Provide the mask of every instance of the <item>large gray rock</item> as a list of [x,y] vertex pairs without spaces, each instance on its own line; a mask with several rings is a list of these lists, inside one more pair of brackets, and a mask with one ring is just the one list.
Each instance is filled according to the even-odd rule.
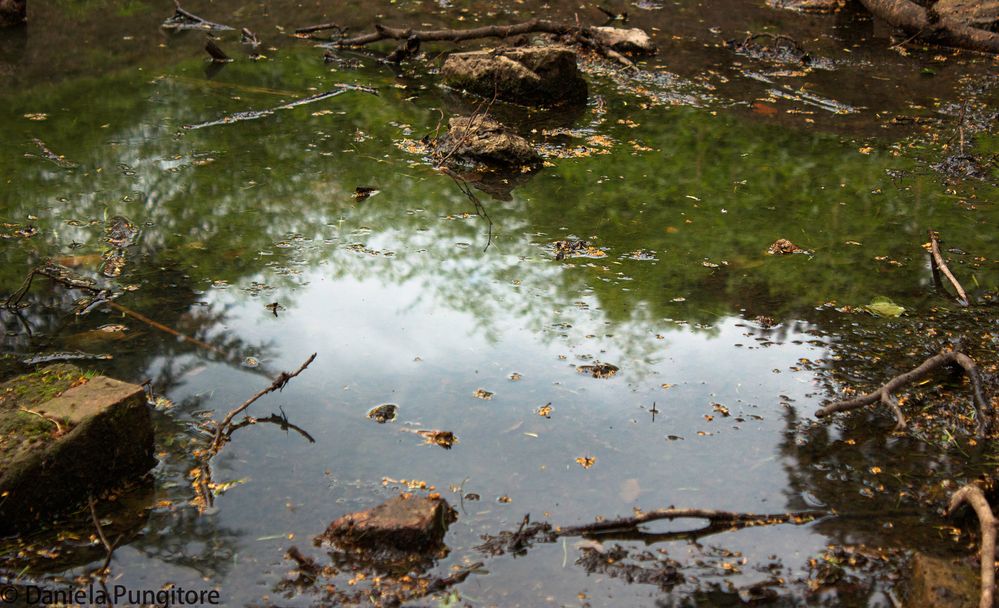
[[332,522],[324,533],[316,538],[317,543],[330,542],[346,547],[372,550],[425,551],[439,547],[450,523],[456,520],[456,514],[444,499],[439,497],[432,498],[403,493],[371,509],[348,514]]
[[435,143],[435,153],[442,158],[457,159],[499,167],[511,167],[536,166],[541,163],[541,157],[526,139],[511,132],[498,122],[486,116],[474,116],[472,117],[454,117],[450,119],[448,132]]
[[552,106],[584,103],[587,97],[587,85],[577,67],[575,52],[567,47],[557,46],[541,47],[521,47],[451,54],[445,61],[441,73],[446,84],[491,99],[495,95],[498,99],[528,106]]
[[154,434],[143,387],[101,376],[87,377],[75,366],[62,364],[50,366],[0,385],[0,534],[22,532],[44,522],[54,515],[83,506],[88,498],[143,475],[157,463],[153,456]]

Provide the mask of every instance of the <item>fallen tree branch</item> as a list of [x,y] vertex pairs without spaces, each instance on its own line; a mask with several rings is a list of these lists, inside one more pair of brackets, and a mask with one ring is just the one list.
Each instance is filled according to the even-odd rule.
[[908,0],[860,0],[864,7],[878,18],[897,28],[926,40],[969,49],[994,53],[999,53],[999,33],[989,31],[970,26],[946,14],[940,14]]
[[981,546],[980,550],[981,572],[981,585],[980,608],[994,608],[993,599],[995,592],[995,557],[997,526],[997,521],[981,489],[977,485],[968,484],[959,489],[952,495],[947,513],[948,517],[953,514],[961,504],[966,503],[972,507],[978,517],[981,528]]
[[[593,50],[629,68],[635,68],[634,63],[622,54],[604,43],[598,29],[592,26],[572,25],[537,19],[532,19],[525,22],[508,25],[493,25],[464,29],[415,30],[411,28],[396,28],[375,23],[373,32],[336,40],[329,44],[335,48],[355,47],[363,46],[384,40],[404,40],[412,47],[418,48],[420,43],[440,41],[457,42],[485,38],[496,38],[505,39],[525,34],[542,33],[569,38],[571,42]],[[643,51],[654,52],[654,47]]]
[[907,424],[894,396],[894,392],[912,383],[925,377],[935,370],[946,365],[956,364],[962,368],[969,379],[972,389],[972,398],[976,411],[979,436],[985,436],[991,431],[992,423],[979,372],[973,359],[957,351],[942,351],[926,360],[914,369],[894,377],[875,391],[850,399],[833,402],[823,407],[815,413],[819,419],[838,412],[853,410],[880,401],[894,411],[897,421],[896,430],[903,430]]
[[389,39],[404,40],[415,37],[422,42],[445,41],[456,42],[484,38],[506,38],[529,33],[546,33],[562,36],[579,29],[565,24],[559,24],[544,20],[533,19],[522,23],[503,26],[493,25],[463,30],[451,29],[429,30],[414,30],[410,28],[396,28],[378,24],[374,25],[374,32],[334,41],[332,46],[339,47],[363,46],[376,42]]
[[281,372],[272,382],[269,386],[259,391],[241,404],[227,413],[222,422],[217,425],[213,440],[209,449],[209,457],[220,450],[226,439],[233,419],[260,398],[271,392],[282,390],[287,383],[302,372],[315,360],[317,353],[313,353],[294,373]]
[[969,306],[970,302],[964,289],[951,272],[942,256],[940,249],[938,240],[939,236],[935,231],[929,229],[931,265],[935,273],[938,269],[949,281],[957,293],[959,303],[963,306]]
[[684,509],[668,508],[639,513],[634,516],[557,529],[555,531],[556,536],[582,536],[606,534],[636,530],[639,525],[658,520],[691,519],[706,519],[712,529],[735,529],[754,526],[791,523],[797,525],[808,523],[829,513],[817,510],[768,514],[743,513],[704,509]]

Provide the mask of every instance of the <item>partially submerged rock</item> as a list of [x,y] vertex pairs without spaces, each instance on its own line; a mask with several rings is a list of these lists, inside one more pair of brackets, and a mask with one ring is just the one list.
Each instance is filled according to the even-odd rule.
[[501,167],[533,167],[541,164],[541,157],[526,139],[509,131],[501,124],[486,116],[450,118],[448,132],[435,143],[435,154],[442,158],[462,160]]
[[332,522],[324,533],[316,538],[316,543],[331,542],[341,546],[375,550],[422,551],[439,548],[449,525],[457,519],[455,512],[442,497],[423,497],[410,494],[402,494],[371,509],[348,514]]
[[59,363],[0,385],[0,497],[0,534],[17,533],[45,521],[52,516],[80,506],[91,497],[144,474],[157,463],[153,455],[153,429],[143,387],[100,376],[89,377],[73,366]]
[[656,53],[657,48],[651,38],[644,30],[637,28],[593,27],[588,29],[596,42],[617,52],[648,55]]
[[973,608],[979,605],[979,583],[977,574],[974,569],[958,560],[933,557],[917,552],[912,561],[912,572],[907,600],[904,605],[910,608]]
[[522,47],[458,53],[451,54],[445,61],[441,73],[446,84],[486,98],[494,98],[528,106],[554,106],[566,104],[583,104],[587,98],[587,85],[577,67],[575,52],[571,48],[560,46]]

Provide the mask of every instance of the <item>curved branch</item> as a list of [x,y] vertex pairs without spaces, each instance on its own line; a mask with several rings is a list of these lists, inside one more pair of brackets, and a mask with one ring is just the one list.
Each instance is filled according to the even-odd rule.
[[997,521],[981,489],[977,486],[969,484],[961,488],[953,494],[947,512],[948,516],[952,515],[962,503],[967,503],[973,508],[980,522],[982,539],[980,552],[981,570],[981,587],[980,608],[993,608],[993,599],[995,591],[995,551],[996,545]]

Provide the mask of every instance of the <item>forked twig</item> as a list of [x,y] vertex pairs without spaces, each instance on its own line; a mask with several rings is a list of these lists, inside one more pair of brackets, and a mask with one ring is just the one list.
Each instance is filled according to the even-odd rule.
[[222,421],[217,425],[213,440],[209,449],[209,454],[214,455],[222,447],[227,437],[227,433],[232,425],[232,420],[256,401],[270,392],[279,391],[293,378],[297,376],[303,371],[315,360],[317,353],[313,353],[297,370],[291,373],[283,372],[276,377],[269,386],[259,391],[240,405],[228,412]]

